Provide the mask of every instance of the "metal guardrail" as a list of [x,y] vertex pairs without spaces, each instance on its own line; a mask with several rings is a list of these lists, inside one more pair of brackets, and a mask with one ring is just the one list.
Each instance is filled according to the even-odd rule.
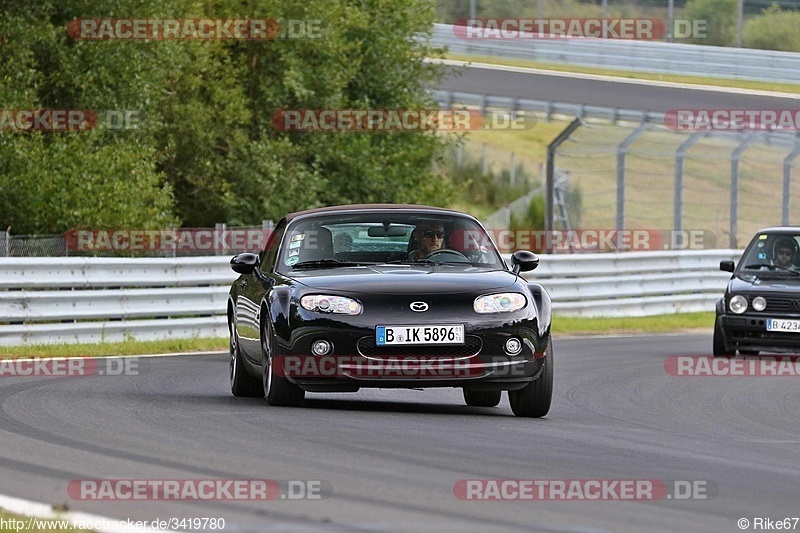
[[[10,258],[0,262],[0,320],[0,345],[117,341],[132,338],[143,340],[174,338],[227,336],[226,305],[228,288],[237,275],[230,270],[228,257],[160,259],[58,258]],[[668,313],[711,310],[723,292],[729,275],[718,270],[719,260],[738,258],[741,252],[734,250],[643,252],[575,255],[542,255],[539,269],[525,275],[529,279],[542,283],[551,293],[555,313],[583,316],[638,316]]]
[[785,52],[660,42],[604,39],[563,38],[559,39],[467,39],[456,36],[452,25],[435,24],[432,41],[435,46],[447,46],[450,52],[478,56],[497,56],[527,59],[544,62],[655,73],[666,73],[759,81],[795,83],[800,82],[800,53]]

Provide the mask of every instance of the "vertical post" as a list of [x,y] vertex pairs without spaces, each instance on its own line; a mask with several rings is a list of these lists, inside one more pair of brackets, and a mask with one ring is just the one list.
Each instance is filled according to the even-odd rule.
[[[706,132],[698,131],[692,134],[689,138],[680,145],[676,152],[675,167],[674,194],[674,217],[673,228],[675,233],[679,235],[682,230],[683,186],[683,167],[685,155],[692,145],[696,143]],[[672,242],[678,249],[683,248],[683,240],[679,244],[673,237]]]
[[743,21],[743,8],[744,0],[738,0],[737,3],[737,47],[740,48],[742,47]]
[[742,154],[753,141],[756,137],[756,133],[750,133],[733,152],[731,156],[731,182],[730,205],[729,245],[731,249],[737,248],[738,216],[739,175],[739,162]]
[[10,226],[3,232],[3,237],[2,246],[0,246],[0,251],[3,257],[9,257],[10,251]]
[[669,43],[674,43],[674,0],[668,0],[668,23],[667,34]]
[[510,187],[513,188],[515,184],[516,174],[515,156],[514,152],[511,152],[510,157]]
[[476,0],[470,0],[470,19],[473,20],[476,18]]
[[[222,242],[224,249],[225,237],[225,233],[226,223],[215,223],[215,235],[214,242]],[[215,247],[215,255],[224,255],[228,250],[221,250]]]
[[606,19],[608,15],[608,0],[602,0],[602,19]]
[[482,175],[485,175],[484,176],[488,174],[488,169],[487,148],[487,144],[483,142],[482,149]]
[[573,132],[585,122],[580,118],[576,117],[547,147],[546,160],[546,202],[545,225],[545,233],[546,237],[545,250],[548,253],[552,253],[552,241],[551,237],[554,224],[554,183],[555,161],[556,151],[562,143],[566,141]]
[[650,123],[643,123],[633,131],[619,144],[617,154],[617,193],[616,216],[616,223],[617,251],[621,250],[623,240],[623,236],[625,212],[624,206],[625,202],[625,160],[626,154],[631,144],[637,140],[650,127]]
[[800,153],[800,139],[797,138],[795,148],[787,156],[784,160],[783,167],[783,187],[782,210],[782,225],[789,225],[790,221],[790,208],[791,172],[791,168],[795,159]]

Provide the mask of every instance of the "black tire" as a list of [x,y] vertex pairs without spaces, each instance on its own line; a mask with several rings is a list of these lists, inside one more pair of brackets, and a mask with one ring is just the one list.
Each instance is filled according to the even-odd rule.
[[273,347],[275,342],[271,327],[268,323],[261,326],[261,344],[263,360],[262,369],[262,395],[265,397],[268,404],[274,406],[299,406],[304,400],[305,391],[298,386],[290,382],[286,377],[275,374],[272,362]]
[[548,414],[552,400],[553,376],[553,345],[551,339],[544,362],[544,368],[537,379],[519,390],[508,391],[508,397],[511,408],[514,414],[519,417],[528,417],[539,418]]
[[229,324],[230,336],[229,347],[230,357],[229,364],[231,393],[237,397],[263,397],[263,390],[259,379],[253,377],[248,374],[242,362],[237,333],[233,324]]
[[500,403],[502,391],[472,391],[467,389],[463,389],[463,394],[466,405],[476,407],[495,407]]
[[714,328],[713,343],[713,355],[716,357],[729,357],[735,355],[735,350],[726,350],[723,339],[725,338],[721,329],[716,322]]

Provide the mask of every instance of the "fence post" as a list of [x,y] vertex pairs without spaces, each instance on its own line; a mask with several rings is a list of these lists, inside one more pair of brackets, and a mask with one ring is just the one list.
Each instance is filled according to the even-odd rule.
[[784,160],[783,167],[783,188],[782,211],[782,225],[789,225],[790,217],[790,201],[791,179],[791,168],[795,159],[800,153],[800,139],[796,139],[796,143],[795,147],[787,156]]
[[546,193],[545,234],[545,249],[546,253],[552,253],[552,233],[554,221],[554,185],[555,159],[556,151],[561,144],[566,141],[573,132],[585,122],[580,117],[576,117],[547,147],[546,160]]
[[514,152],[511,152],[510,157],[510,187],[512,187],[513,188],[515,184],[516,174],[515,156]]
[[483,142],[482,149],[482,175],[485,175],[484,176],[488,174],[488,169],[487,148],[487,144]]
[[617,158],[617,194],[616,217],[616,245],[617,251],[621,251],[623,236],[625,211],[624,207],[625,199],[625,159],[628,148],[650,127],[650,123],[644,122],[634,130],[618,145]]
[[2,243],[0,243],[0,251],[3,257],[9,257],[10,239],[10,226],[2,234],[3,238],[2,239]]
[[[676,152],[675,167],[674,194],[674,217],[673,228],[677,235],[682,231],[683,186],[683,174],[685,154],[706,132],[698,131],[692,134],[689,138],[680,145]],[[683,240],[679,244],[674,237],[671,242],[679,249],[683,247]]]
[[729,245],[732,250],[737,247],[736,242],[736,238],[738,230],[738,204],[739,182],[739,162],[742,154],[746,149],[756,138],[756,133],[751,133],[743,139],[738,147],[731,153],[731,182],[730,205]]

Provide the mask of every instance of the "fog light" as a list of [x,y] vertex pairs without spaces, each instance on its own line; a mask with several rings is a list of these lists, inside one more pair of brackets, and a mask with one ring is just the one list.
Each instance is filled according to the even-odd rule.
[[752,306],[755,311],[763,311],[766,307],[767,303],[765,298],[759,296],[755,298],[754,298],[752,302]]
[[516,355],[520,353],[522,349],[522,342],[518,339],[513,337],[508,339],[505,343],[505,351],[510,355]]
[[315,340],[312,345],[312,351],[315,355],[319,356],[323,356],[329,354],[332,350],[332,345],[329,341],[325,340]]

